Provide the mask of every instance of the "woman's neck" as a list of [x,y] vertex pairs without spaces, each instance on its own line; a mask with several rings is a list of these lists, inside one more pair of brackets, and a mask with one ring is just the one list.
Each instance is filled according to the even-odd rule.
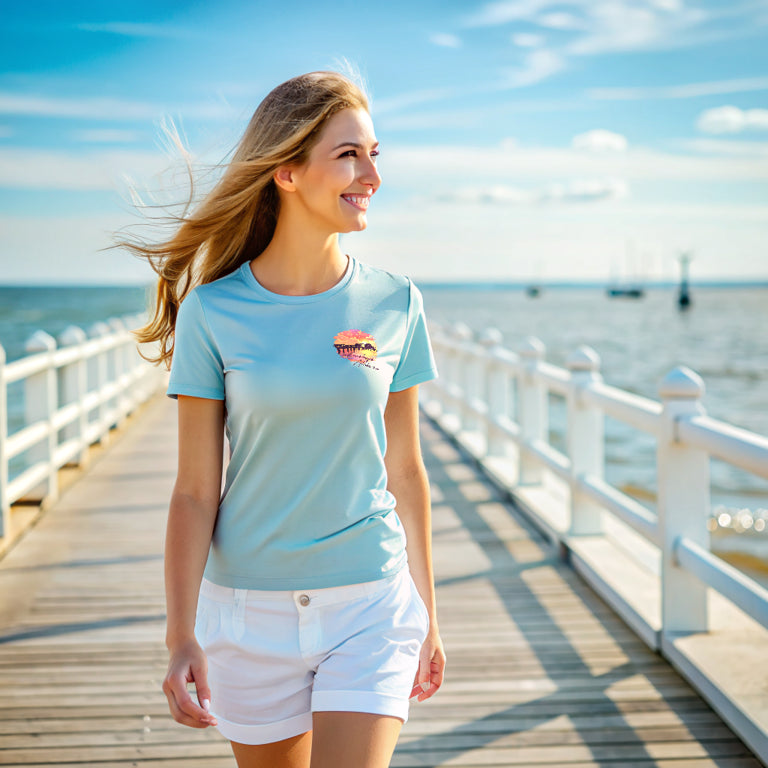
[[340,280],[347,269],[348,259],[341,249],[338,240],[338,233],[320,236],[296,227],[291,228],[278,226],[272,239],[266,249],[250,263],[251,270],[258,282],[269,291],[285,295],[311,295],[327,291]]

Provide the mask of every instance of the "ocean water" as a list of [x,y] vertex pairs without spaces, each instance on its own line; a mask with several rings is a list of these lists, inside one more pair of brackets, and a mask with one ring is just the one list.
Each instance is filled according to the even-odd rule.
[[[679,312],[672,289],[650,289],[641,300],[609,299],[599,288],[546,290],[537,298],[530,298],[520,289],[481,290],[467,287],[443,288],[421,286],[429,322],[442,325],[463,321],[476,333],[493,326],[502,332],[507,347],[514,349],[528,336],[536,336],[546,345],[546,360],[560,366],[578,345],[589,345],[600,355],[602,375],[608,384],[657,400],[659,381],[676,365],[687,365],[703,377],[706,389],[703,403],[709,415],[768,436],[768,288],[693,288],[693,306],[686,312]],[[55,337],[72,323],[86,330],[97,321],[146,310],[151,290],[145,287],[61,287],[0,287],[0,340],[9,361],[24,356],[24,342],[39,328]],[[656,489],[654,440],[609,418],[606,422],[606,479],[653,508]],[[712,460],[712,504],[756,510],[768,508],[768,482]],[[565,412],[560,398],[551,398],[551,441],[562,448]],[[23,416],[23,393],[10,387],[9,429],[19,429]]]

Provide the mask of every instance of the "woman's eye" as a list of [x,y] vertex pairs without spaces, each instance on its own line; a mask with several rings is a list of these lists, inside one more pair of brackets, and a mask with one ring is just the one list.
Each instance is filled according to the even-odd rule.
[[354,150],[349,150],[343,153],[338,157],[356,156],[356,150],[352,149]]

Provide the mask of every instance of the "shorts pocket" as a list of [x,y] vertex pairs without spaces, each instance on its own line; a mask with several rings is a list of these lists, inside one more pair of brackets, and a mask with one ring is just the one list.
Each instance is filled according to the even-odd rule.
[[219,604],[215,603],[204,597],[199,600],[196,616],[194,633],[198,643],[204,650],[208,647],[221,626],[221,613]]

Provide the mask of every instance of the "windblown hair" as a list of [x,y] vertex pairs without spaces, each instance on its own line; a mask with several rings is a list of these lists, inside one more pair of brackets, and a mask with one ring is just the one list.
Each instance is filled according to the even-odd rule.
[[263,252],[273,237],[280,209],[280,200],[273,176],[280,165],[304,163],[331,115],[346,108],[369,108],[367,98],[360,87],[340,73],[323,71],[305,74],[284,82],[269,93],[258,107],[221,178],[193,212],[176,217],[179,225],[168,241],[152,244],[136,240],[122,240],[117,244],[148,260],[158,277],[154,317],[134,333],[140,343],[159,342],[157,355],[153,357],[141,352],[144,359],[170,367],[178,306],[193,287],[225,276]]

